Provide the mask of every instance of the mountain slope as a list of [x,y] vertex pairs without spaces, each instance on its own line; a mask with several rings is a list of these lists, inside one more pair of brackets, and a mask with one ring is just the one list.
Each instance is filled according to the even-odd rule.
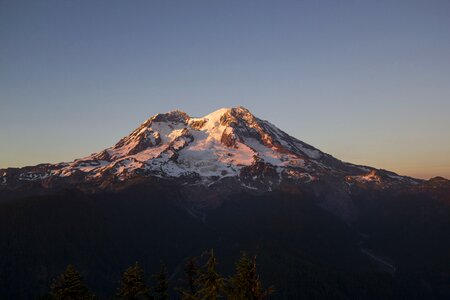
[[259,256],[262,278],[276,287],[275,299],[449,299],[448,280],[450,276],[450,182],[442,177],[426,181],[398,175],[392,172],[343,162],[285,133],[270,123],[254,116],[244,107],[219,110],[200,118],[192,118],[179,110],[153,116],[112,147],[73,162],[4,169],[0,171],[0,299],[29,299],[46,292],[51,281],[69,263],[74,263],[82,272],[89,284],[101,299],[111,297],[122,271],[138,259],[149,273],[157,270],[162,260],[170,270],[173,286],[178,284],[185,259],[212,247],[216,249],[222,264],[220,268],[226,275],[242,249]]
[[346,182],[350,185],[365,183],[381,186],[400,184],[416,184],[423,181],[402,176],[389,172],[343,162],[285,133],[270,123],[257,118],[243,107],[221,109],[200,118],[191,118],[185,112],[177,111],[155,115],[143,123],[129,135],[123,138],[114,146],[89,156],[69,163],[47,164],[16,169],[0,169],[0,190],[15,190],[23,186],[39,186],[46,188],[78,184],[91,184],[88,189],[105,188],[115,188],[115,184],[135,178],[148,177],[157,177],[169,179],[183,179],[186,183],[208,186],[230,177],[236,179],[240,188],[258,190],[271,190],[279,188],[283,182],[308,183],[323,180],[336,180]]

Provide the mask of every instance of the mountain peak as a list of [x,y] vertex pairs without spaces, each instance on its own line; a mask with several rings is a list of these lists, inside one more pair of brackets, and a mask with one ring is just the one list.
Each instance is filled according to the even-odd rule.
[[165,113],[160,113],[153,116],[148,120],[150,120],[154,122],[179,122],[186,123],[190,118],[190,116],[186,113],[180,110],[175,110]]
[[207,122],[213,123],[217,122],[224,123],[231,118],[236,119],[246,119],[255,118],[249,110],[242,106],[236,106],[238,107],[224,108],[217,109],[217,110],[202,117],[194,118],[190,117],[187,113],[178,109],[173,110],[166,113],[159,113],[153,116],[143,123],[144,126],[147,126],[153,122],[174,122],[183,123],[187,124],[191,119],[196,120],[204,120],[205,124]]
[[[344,163],[289,135],[267,121],[257,118],[246,107],[238,106],[230,108],[222,108],[202,117],[194,118],[179,109],[154,115],[113,146],[84,158],[78,159],[72,162],[17,170],[16,174],[19,181],[41,180],[48,178],[89,181],[97,182],[109,178],[122,181],[141,176],[148,177],[179,178],[194,178],[204,184],[219,181],[227,177],[254,185],[255,181],[267,188],[279,184],[285,179],[303,182],[308,182],[327,177],[340,178],[366,178],[367,173],[374,169]],[[0,183],[4,184],[11,180],[10,175],[2,175]]]
[[236,106],[238,107],[221,108],[217,110],[202,117],[200,118],[204,119],[208,119],[213,121],[220,120],[220,118],[227,114],[232,115],[236,117],[247,115],[252,115],[249,110],[242,106]]

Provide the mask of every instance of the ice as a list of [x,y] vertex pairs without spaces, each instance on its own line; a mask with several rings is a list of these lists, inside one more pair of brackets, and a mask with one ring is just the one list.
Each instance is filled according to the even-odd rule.
[[[122,181],[137,174],[146,174],[150,176],[169,177],[189,176],[196,172],[201,178],[200,182],[207,184],[225,177],[239,176],[242,168],[252,165],[259,161],[272,165],[280,175],[284,174],[289,177],[294,177],[306,182],[318,180],[318,174],[325,172],[340,172],[320,159],[324,153],[288,135],[269,122],[258,119],[244,108],[223,108],[203,117],[192,118],[181,112],[158,115],[147,120],[129,135],[121,139],[115,146],[70,163],[52,165],[50,172],[24,172],[18,179],[23,180],[41,180],[51,176],[67,177],[82,173],[89,179],[102,177],[103,174],[113,174]],[[347,164],[354,169],[358,168],[366,174],[354,178],[360,181],[373,181],[380,180],[376,174],[371,174],[368,168]],[[388,175],[395,181],[404,177],[394,175]],[[5,181],[7,177],[0,177],[0,183]]]

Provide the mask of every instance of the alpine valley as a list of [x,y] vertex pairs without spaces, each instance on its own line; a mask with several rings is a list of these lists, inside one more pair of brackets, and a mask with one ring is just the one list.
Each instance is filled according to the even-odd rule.
[[173,286],[181,277],[186,259],[214,247],[220,262],[219,267],[224,274],[232,272],[233,263],[243,250],[258,257],[259,272],[265,285],[273,284],[276,291],[270,299],[450,299],[450,181],[440,177],[425,180],[402,176],[389,171],[344,162],[289,135],[267,121],[259,119],[243,107],[221,109],[201,118],[194,118],[180,111],[158,114],[150,118],[112,147],[72,162],[0,169],[0,299],[29,299],[46,293],[53,279],[71,262],[77,267],[100,299],[108,299],[120,279],[121,272],[134,262],[139,261],[145,270],[157,270],[162,261],[166,264]]

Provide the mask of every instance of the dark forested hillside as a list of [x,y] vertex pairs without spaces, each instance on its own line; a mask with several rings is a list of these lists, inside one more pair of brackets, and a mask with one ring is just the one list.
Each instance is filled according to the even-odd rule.
[[[213,247],[220,262],[218,268],[224,274],[230,274],[241,251],[257,255],[260,273],[264,284],[275,286],[276,290],[271,299],[444,299],[449,296],[450,246],[448,239],[450,214],[448,205],[424,196],[360,195],[355,200],[361,211],[357,221],[351,226],[317,204],[319,200],[310,195],[301,196],[280,192],[270,192],[259,196],[242,193],[231,195],[216,210],[192,210],[184,196],[175,188],[159,185],[142,184],[114,193],[85,194],[68,189],[55,195],[17,199],[0,205],[0,293],[4,299],[28,299],[48,292],[51,282],[70,262],[78,268],[93,291],[102,299],[111,298],[124,270],[138,260],[148,275],[158,271],[162,262],[166,265],[171,284],[176,284],[183,275],[183,268],[187,259]],[[385,268],[376,258],[392,263],[394,271]]]

